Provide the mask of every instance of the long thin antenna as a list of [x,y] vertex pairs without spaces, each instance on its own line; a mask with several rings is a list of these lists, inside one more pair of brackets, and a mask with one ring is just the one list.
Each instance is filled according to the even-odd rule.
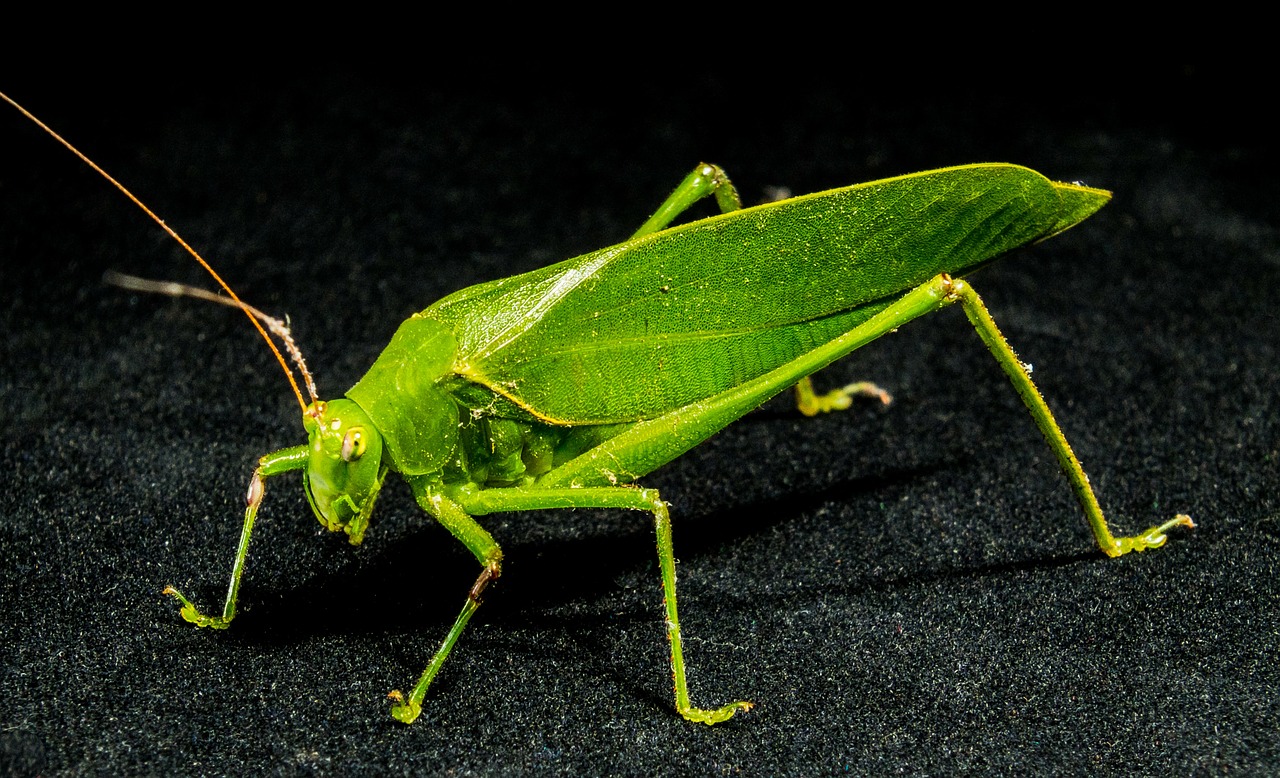
[[234,292],[203,257],[190,246],[176,231],[171,228],[121,183],[111,176],[84,154],[35,116],[1,91],[0,98],[7,102],[64,146],[112,184],[145,213],[186,250],[212,277],[246,315],[266,342],[285,373],[302,410],[305,414],[307,406],[294,376],[282,354],[253,313],[254,309],[242,302]]

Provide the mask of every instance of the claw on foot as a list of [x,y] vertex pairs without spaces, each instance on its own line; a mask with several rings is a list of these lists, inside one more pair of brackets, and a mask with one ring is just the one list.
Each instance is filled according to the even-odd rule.
[[223,617],[212,617],[204,615],[195,607],[193,603],[174,587],[168,585],[162,593],[177,598],[182,605],[181,614],[183,619],[200,627],[207,627],[215,629],[226,629],[230,623],[230,619]]
[[710,710],[691,708],[679,711],[686,720],[712,725],[725,721],[733,717],[738,711],[748,711],[753,707],[753,703],[745,701],[738,701],[724,706],[715,710]]

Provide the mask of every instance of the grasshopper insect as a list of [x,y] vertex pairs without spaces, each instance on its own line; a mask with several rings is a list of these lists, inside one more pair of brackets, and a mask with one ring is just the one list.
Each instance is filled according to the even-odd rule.
[[[502,550],[475,517],[497,512],[557,508],[621,508],[651,513],[655,525],[677,711],[687,719],[714,725],[752,707],[746,700],[700,709],[689,701],[679,619],[670,515],[658,491],[633,484],[792,385],[801,411],[810,415],[847,406],[854,394],[877,392],[859,383],[818,396],[808,376],[861,346],[925,314],[958,302],[1028,408],[1071,484],[1100,547],[1109,557],[1161,546],[1172,526],[1195,526],[1182,514],[1134,536],[1113,536],[1083,470],[1032,380],[964,276],[1015,248],[1050,238],[1088,218],[1111,198],[1108,191],[1053,181],[1028,168],[1003,164],[979,164],[924,172],[743,208],[732,184],[718,166],[699,164],[628,241],[538,270],[460,290],[406,320],[368,371],[341,399],[321,401],[285,328],[241,302],[201,257],[168,228],[252,320],[286,372],[298,400],[308,442],[260,457],[250,482],[242,531],[222,614],[208,616],[172,586],[184,619],[201,627],[228,628],[234,617],[253,527],[268,478],[300,470],[307,499],[321,524],[360,544],[385,477],[394,470],[407,481],[418,503],[474,555],[482,568],[458,616],[408,696],[392,691],[392,716],[408,724],[418,717],[426,692],[480,604],[483,591],[501,574]],[[309,403],[259,318],[283,337],[311,391]],[[714,196],[722,214],[673,228],[672,222],[698,200]],[[1,95],[102,174],[157,221],[131,193],[13,101]]]

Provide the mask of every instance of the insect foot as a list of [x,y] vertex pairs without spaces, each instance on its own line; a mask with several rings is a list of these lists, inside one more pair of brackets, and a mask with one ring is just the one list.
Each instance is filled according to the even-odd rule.
[[709,710],[686,707],[679,709],[680,714],[687,720],[712,725],[725,721],[733,717],[739,711],[748,711],[753,707],[753,703],[745,701],[738,701],[714,710]]
[[1114,538],[1112,544],[1103,547],[1104,552],[1114,558],[1132,551],[1141,551],[1162,547],[1167,539],[1167,531],[1176,526],[1184,526],[1193,530],[1196,526],[1188,515],[1179,514],[1172,519],[1160,525],[1151,528],[1141,535],[1128,537]]
[[872,382],[866,381],[852,383],[821,395],[815,393],[810,377],[806,377],[796,384],[795,388],[797,408],[805,416],[814,416],[820,413],[845,410],[851,407],[855,397],[876,398],[884,407],[892,404],[892,397],[886,390]]
[[398,690],[394,690],[386,696],[391,700],[396,703],[392,708],[391,712],[393,717],[402,723],[409,724],[416,720],[421,712],[421,707],[419,703],[411,701],[406,703],[402,693]]
[[172,586],[168,586],[163,590],[163,594],[170,595],[178,599],[182,603],[181,614],[183,619],[200,627],[209,627],[215,629],[225,629],[229,627],[231,621],[230,617],[212,617],[202,614],[187,597]]

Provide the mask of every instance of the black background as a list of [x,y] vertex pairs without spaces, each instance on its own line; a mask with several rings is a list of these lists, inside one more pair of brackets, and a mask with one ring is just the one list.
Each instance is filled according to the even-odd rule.
[[303,441],[297,409],[272,361],[238,314],[202,303],[133,295],[99,283],[105,269],[208,285],[198,268],[118,194],[8,107],[0,107],[0,411],[5,423],[0,500],[0,766],[11,772],[313,772],[727,774],[1035,772],[1264,773],[1280,766],[1277,561],[1280,557],[1280,409],[1276,397],[1280,255],[1276,154],[1250,107],[1223,90],[1249,75],[1193,65],[1151,66],[997,87],[953,64],[947,80],[983,86],[793,79],[766,66],[766,77],[573,82],[542,72],[503,82],[375,73],[172,75],[158,81],[94,73],[70,85],[22,78],[0,85],[119,177],[209,258],[248,302],[289,317],[325,395],[352,385],[405,317],[451,291],[623,240],[700,159],[724,165],[749,203],[777,185],[802,193],[934,167],[1002,160],[1115,191],[1114,202],[1075,231],[1010,257],[971,279],[1055,409],[1117,529],[1133,532],[1184,511],[1200,523],[1156,552],[1108,560],[1097,550],[1051,454],[958,308],[915,322],[818,376],[821,384],[873,378],[894,392],[896,403],[808,421],[777,400],[645,481],[671,501],[694,704],[755,700],[756,710],[712,729],[674,714],[650,518],[613,511],[541,512],[485,519],[506,553],[506,569],[409,728],[390,719],[384,693],[411,685],[460,606],[476,566],[392,478],[358,550],[315,522],[294,476],[270,482],[234,627],[221,633],[193,629],[159,591],[171,582],[211,611],[220,605],[240,526],[242,495],[257,455]]

